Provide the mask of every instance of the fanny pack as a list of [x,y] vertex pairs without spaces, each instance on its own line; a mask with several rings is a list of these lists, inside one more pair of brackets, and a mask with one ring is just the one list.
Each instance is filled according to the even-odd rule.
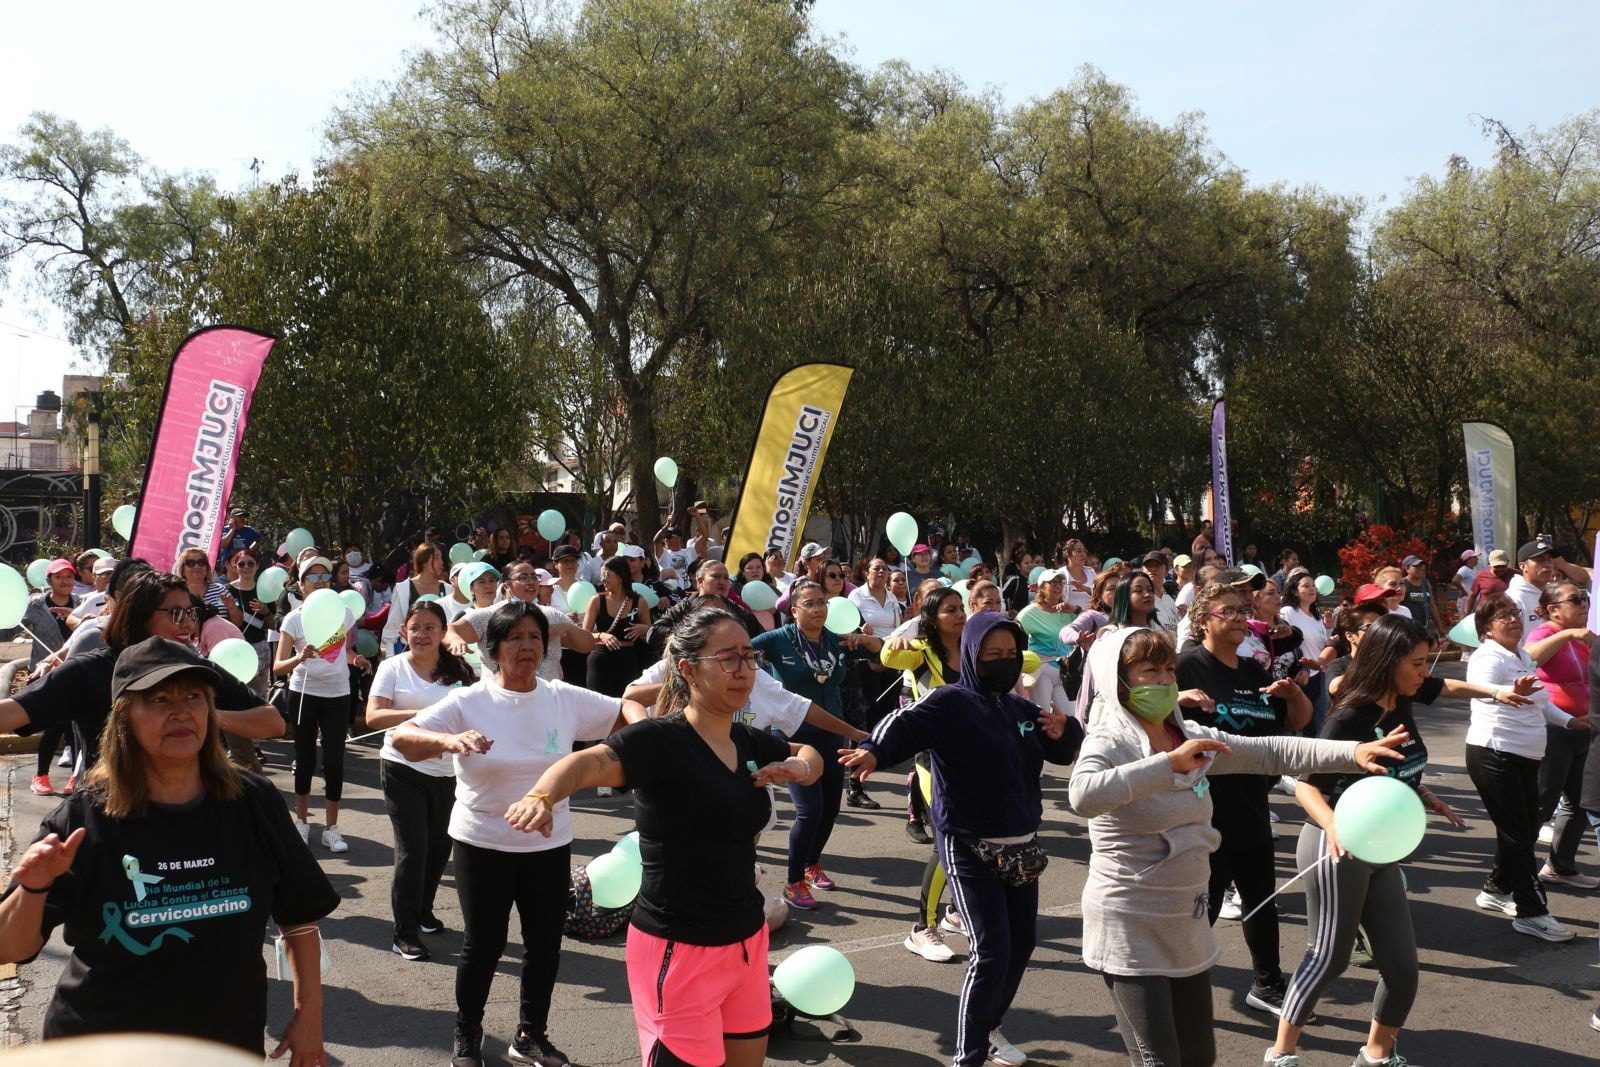
[[1001,844],[978,839],[958,839],[978,855],[980,859],[994,867],[1002,882],[1009,886],[1018,887],[1026,885],[1038,879],[1049,864],[1049,856],[1034,837],[1025,842]]

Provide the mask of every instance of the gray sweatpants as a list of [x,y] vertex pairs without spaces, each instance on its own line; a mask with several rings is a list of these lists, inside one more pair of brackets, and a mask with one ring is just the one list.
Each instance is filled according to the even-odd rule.
[[[1380,978],[1374,997],[1373,1018],[1383,1026],[1403,1027],[1418,990],[1418,957],[1403,875],[1399,863],[1374,866],[1347,854],[1336,863],[1322,863],[1306,878],[1307,922],[1312,934],[1310,948],[1289,983],[1282,1016],[1293,1025],[1304,1027],[1325,987],[1347,968],[1358,927],[1363,928]],[[1326,855],[1325,831],[1309,820],[1302,829],[1297,848],[1297,867],[1303,871]]]

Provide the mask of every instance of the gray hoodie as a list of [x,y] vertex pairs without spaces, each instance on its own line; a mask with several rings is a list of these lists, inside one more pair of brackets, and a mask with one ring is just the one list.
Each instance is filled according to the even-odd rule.
[[1090,652],[1089,664],[1104,711],[1091,726],[1074,768],[1068,791],[1073,808],[1088,819],[1092,850],[1082,901],[1084,962],[1093,970],[1116,975],[1186,977],[1210,968],[1220,956],[1208,919],[1209,856],[1221,839],[1212,826],[1208,774],[1295,774],[1318,770],[1360,770],[1354,761],[1355,743],[1282,736],[1253,738],[1230,735],[1188,722],[1175,710],[1170,720],[1186,737],[1223,740],[1233,752],[1214,756],[1209,766],[1181,775],[1174,772],[1166,753],[1155,752],[1137,717],[1118,700],[1117,667],[1121,646],[1136,629],[1124,628],[1104,633]]

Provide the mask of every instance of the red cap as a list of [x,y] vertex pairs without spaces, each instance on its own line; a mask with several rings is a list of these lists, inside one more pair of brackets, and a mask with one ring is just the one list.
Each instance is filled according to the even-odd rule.
[[1375,601],[1382,601],[1394,595],[1394,591],[1387,587],[1372,583],[1368,583],[1361,586],[1357,591],[1353,602],[1358,605]]
[[76,574],[76,566],[72,561],[62,558],[57,558],[50,563],[46,571],[46,575],[49,576],[64,571]]

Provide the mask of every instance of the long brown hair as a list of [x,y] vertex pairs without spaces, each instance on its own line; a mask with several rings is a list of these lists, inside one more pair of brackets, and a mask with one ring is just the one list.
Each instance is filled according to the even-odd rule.
[[190,596],[187,584],[177,575],[147,569],[129,578],[116,593],[113,610],[104,628],[103,636],[108,647],[119,650],[149,638],[148,621],[169,592],[178,591]]
[[[119,819],[142,818],[149,812],[148,756],[134,736],[130,720],[136,701],[142,700],[152,689],[137,693],[125,693],[115,701],[101,733],[99,757],[85,775],[85,787],[93,792],[98,806],[110,817]],[[205,739],[197,756],[201,778],[206,797],[213,802],[230,802],[242,796],[244,783],[239,770],[230,762],[223,745],[213,690],[210,684],[202,682],[201,686],[207,706]],[[183,672],[153,688],[157,690],[178,686],[190,672]]]

